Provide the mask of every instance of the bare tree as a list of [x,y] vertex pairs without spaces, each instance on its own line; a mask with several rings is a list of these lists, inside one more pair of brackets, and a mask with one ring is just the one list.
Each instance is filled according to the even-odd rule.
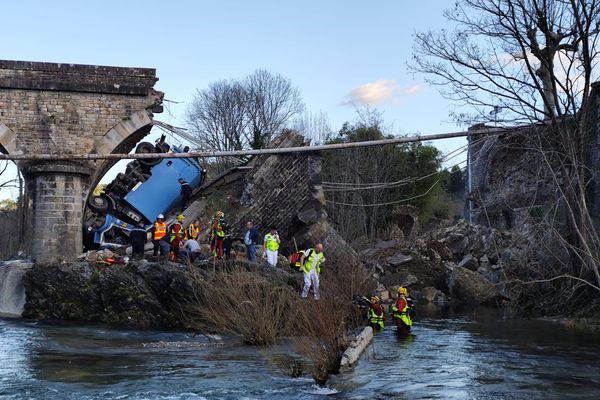
[[307,112],[302,114],[293,121],[290,128],[312,140],[312,144],[322,144],[334,138],[334,133],[331,127],[326,113],[322,111],[314,113],[312,112]]
[[253,148],[261,148],[268,144],[274,135],[278,133],[291,118],[303,111],[304,107],[299,89],[292,86],[291,81],[279,74],[275,74],[263,69],[259,69],[245,79],[245,86],[248,96],[247,109],[249,121],[249,130],[247,140]]
[[187,113],[187,119],[193,133],[211,147],[218,150],[239,150],[244,148],[245,133],[248,123],[246,116],[247,96],[245,88],[238,82],[221,80],[213,83],[205,90],[198,90]]
[[582,277],[594,288],[600,287],[600,241],[588,206],[588,193],[591,176],[588,162],[595,139],[595,122],[590,125],[590,119],[596,112],[590,102],[591,83],[597,77],[598,45],[600,6],[598,0],[460,0],[445,15],[454,26],[452,30],[432,31],[416,34],[413,69],[427,74],[429,81],[440,86],[444,95],[475,111],[475,119],[481,122],[490,122],[489,108],[503,108],[506,117],[499,124],[527,124],[532,128],[527,131],[528,146],[539,155],[539,159],[550,175],[558,195],[554,206],[565,214],[568,228],[560,231],[559,240],[571,255],[570,274],[579,285]]
[[23,200],[23,191],[22,178],[18,170],[14,174],[10,168],[12,163],[7,161],[0,161],[0,192],[7,190],[11,190],[17,189],[18,201],[8,198],[4,198],[0,200],[0,223],[4,229],[4,233],[0,238],[0,259],[4,259],[15,255],[18,249],[22,249],[23,239],[22,235],[24,211],[22,204]]
[[238,150],[246,148],[262,148],[298,113],[302,111],[304,107],[298,89],[293,87],[290,81],[278,74],[273,74],[264,70],[259,70],[242,80],[223,80],[212,83],[207,89],[197,91],[192,102],[187,111],[187,121],[192,133],[205,142],[207,146],[220,150]]

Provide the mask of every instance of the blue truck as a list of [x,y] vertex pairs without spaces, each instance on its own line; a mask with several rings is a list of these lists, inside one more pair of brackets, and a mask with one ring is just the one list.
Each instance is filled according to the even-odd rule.
[[[84,231],[84,245],[86,249],[111,248],[119,248],[127,245],[129,232],[139,223],[143,223],[146,230],[150,230],[158,214],[168,214],[181,204],[181,186],[177,179],[182,178],[190,185],[192,190],[199,188],[204,181],[206,173],[196,158],[175,158],[157,159],[141,159],[132,161],[128,164],[124,173],[119,173],[113,181],[109,183],[99,196],[92,196],[88,200]],[[175,153],[187,152],[189,148],[171,147],[166,144],[163,137],[154,145],[148,142],[141,142],[136,148],[136,153],[166,152],[171,151]]]

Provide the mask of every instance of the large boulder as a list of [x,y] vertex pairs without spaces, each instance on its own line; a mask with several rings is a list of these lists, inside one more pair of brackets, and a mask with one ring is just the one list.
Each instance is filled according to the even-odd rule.
[[502,296],[496,286],[483,276],[466,268],[457,266],[453,268],[448,278],[448,286],[450,293],[454,299],[470,304],[495,305],[499,304],[502,300]]
[[406,255],[402,253],[397,253],[392,256],[388,258],[387,257],[387,262],[390,266],[394,267],[398,267],[407,263],[408,263],[413,260],[413,257]]
[[433,287],[429,286],[424,288],[423,288],[420,293],[420,298],[428,302],[434,302],[437,300],[438,296],[441,292],[437,289]]
[[473,255],[469,253],[464,256],[458,265],[460,267],[466,268],[472,271],[476,271],[478,269],[479,265],[477,260]]

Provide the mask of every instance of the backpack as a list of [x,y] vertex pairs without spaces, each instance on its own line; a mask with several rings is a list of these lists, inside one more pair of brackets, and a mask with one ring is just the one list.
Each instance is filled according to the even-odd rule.
[[[299,251],[291,254],[289,260],[290,268],[294,270],[295,271],[302,271],[301,264],[301,259],[304,254],[305,250],[301,250]],[[306,255],[308,256],[306,257],[310,257],[311,253],[310,253]]]

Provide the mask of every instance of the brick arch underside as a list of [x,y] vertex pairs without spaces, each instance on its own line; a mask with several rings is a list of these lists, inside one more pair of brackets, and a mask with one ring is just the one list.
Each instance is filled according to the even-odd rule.
[[[149,134],[152,128],[152,115],[149,111],[141,110],[131,115],[109,130],[96,145],[95,152],[101,154],[112,154],[129,153],[136,145],[139,141]],[[89,196],[102,178],[119,160],[105,160],[96,162],[94,174],[90,178],[89,192],[86,197],[86,201]]]
[[6,154],[17,153],[16,142],[16,134],[6,125],[0,120],[0,152]]

